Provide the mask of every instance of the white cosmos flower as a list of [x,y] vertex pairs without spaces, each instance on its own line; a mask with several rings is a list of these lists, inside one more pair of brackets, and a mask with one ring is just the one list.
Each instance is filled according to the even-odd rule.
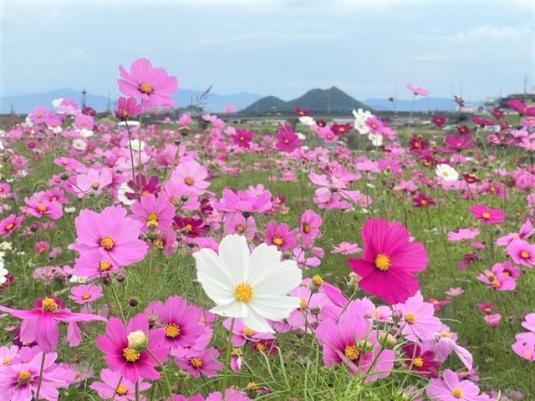
[[369,133],[369,128],[365,123],[368,118],[373,117],[373,115],[368,111],[364,111],[360,108],[359,107],[358,111],[353,110],[353,114],[355,119],[354,123],[354,127],[360,134],[365,135]]
[[443,180],[448,181],[454,181],[458,180],[459,176],[459,173],[452,167],[446,164],[438,164],[435,171],[437,176],[442,178]]
[[74,139],[72,144],[74,148],[80,151],[85,151],[87,147],[87,143],[82,139],[78,138],[76,139]]
[[95,133],[91,130],[84,128],[82,128],[79,132],[81,136],[83,136],[85,138],[92,137],[94,134]]
[[145,142],[142,141],[138,139],[132,139],[131,142],[131,146],[133,151],[140,152],[138,151],[143,151],[145,147]]
[[299,121],[303,124],[308,126],[312,126],[315,122],[314,118],[313,118],[310,116],[301,116],[300,118],[299,116]]
[[383,136],[379,134],[374,134],[370,133],[369,135],[368,133],[368,137],[374,146],[382,146],[383,142]]
[[119,187],[117,193],[117,199],[123,204],[127,206],[131,206],[135,203],[135,199],[129,199],[126,195],[126,193],[132,193],[135,191],[125,182],[123,182]]
[[1,285],[5,284],[7,280],[8,270],[3,267],[1,267],[0,270],[0,285]]
[[296,262],[292,260],[281,261],[281,254],[276,247],[262,244],[255,248],[251,253],[245,237],[238,235],[228,235],[220,242],[218,255],[211,249],[205,248],[193,254],[196,261],[197,277],[207,295],[217,305],[210,311],[222,316],[234,318],[241,318],[246,326],[257,332],[274,332],[266,319],[277,321],[287,318],[292,311],[300,306],[300,298],[286,295],[292,290],[300,285],[302,278],[302,272],[297,266]]

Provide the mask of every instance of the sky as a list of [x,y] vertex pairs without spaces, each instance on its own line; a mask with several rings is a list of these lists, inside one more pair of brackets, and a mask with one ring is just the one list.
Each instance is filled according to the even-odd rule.
[[278,96],[286,100],[297,97],[311,88],[336,86],[359,99],[394,96],[401,98],[411,97],[403,85],[408,82],[429,89],[432,96],[449,97],[455,94],[473,100],[523,91],[524,78],[528,76],[528,87],[535,86],[535,0],[190,0],[0,0],[0,96],[34,93],[63,88],[82,89],[94,94],[115,96],[118,92],[116,81],[120,64],[126,66],[142,55],[178,78],[180,88],[201,90],[213,84],[213,93],[227,94],[243,92]]

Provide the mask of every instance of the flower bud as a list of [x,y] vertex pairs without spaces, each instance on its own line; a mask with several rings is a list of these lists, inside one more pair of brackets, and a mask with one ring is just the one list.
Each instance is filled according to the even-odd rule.
[[148,343],[148,339],[144,332],[142,330],[138,330],[128,334],[127,338],[128,340],[128,348],[131,348],[139,352],[139,351],[143,351],[147,347]]

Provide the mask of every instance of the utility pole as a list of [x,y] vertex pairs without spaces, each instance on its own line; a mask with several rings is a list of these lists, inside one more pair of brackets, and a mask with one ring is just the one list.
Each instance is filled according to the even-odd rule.
[[528,83],[528,78],[526,75],[524,78],[524,95],[527,95]]
[[81,93],[82,93],[82,99],[81,104],[82,102],[82,108],[85,108],[86,106],[86,96],[87,92],[85,88],[84,88]]

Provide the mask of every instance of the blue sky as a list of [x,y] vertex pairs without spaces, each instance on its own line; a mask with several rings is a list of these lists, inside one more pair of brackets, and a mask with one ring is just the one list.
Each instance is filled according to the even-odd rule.
[[529,76],[531,86],[535,86],[535,0],[322,0],[228,0],[148,0],[144,1],[114,0],[83,1],[71,0],[0,0],[0,96],[39,92],[60,88],[86,88],[90,93],[115,95],[118,64],[128,65],[138,56],[145,56],[178,78],[180,88],[202,89],[213,83],[215,93],[251,92],[265,95],[272,94],[287,99],[298,96],[310,88],[337,86],[358,98],[397,96],[409,97],[403,85],[409,81],[428,88],[434,96],[450,96],[461,92],[466,99],[482,99],[487,96],[522,91],[524,76]]

